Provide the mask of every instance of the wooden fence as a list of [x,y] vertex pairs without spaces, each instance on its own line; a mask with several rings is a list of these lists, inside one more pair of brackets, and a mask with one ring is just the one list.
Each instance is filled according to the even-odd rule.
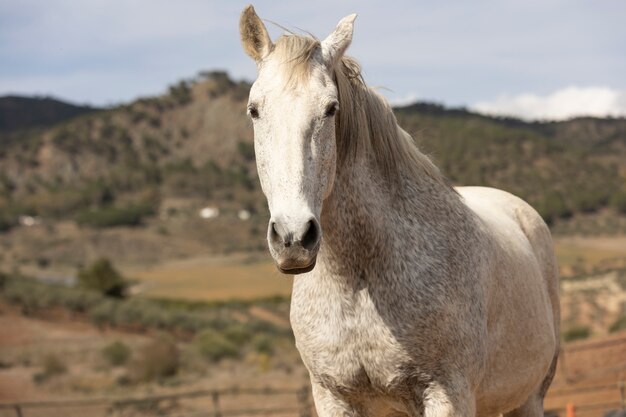
[[[626,386],[624,381],[620,380],[615,383],[609,384],[601,384],[581,387],[563,388],[551,391],[549,396],[552,401],[556,399],[563,399],[564,406],[558,407],[552,407],[545,410],[545,415],[556,415],[554,416],[568,415],[568,406],[574,410],[575,415],[594,415],[601,416],[608,411],[617,410],[626,410]],[[610,397],[620,398],[613,400],[595,401],[591,402],[587,401],[581,402],[576,399],[582,396],[603,398]]]
[[[133,417],[148,416],[175,417],[215,417],[278,416],[311,417],[315,416],[309,385],[297,389],[276,389],[272,388],[252,389],[233,388],[216,390],[200,390],[138,397],[102,397],[94,398],[0,403],[0,417],[28,417],[36,415],[54,415],[55,410],[60,415]],[[565,399],[581,395],[614,393],[619,395],[619,400],[607,402],[579,405],[572,401],[576,414],[589,414],[601,416],[604,412],[617,409],[626,411],[626,384],[623,380],[616,383],[574,388],[563,388],[550,392],[552,399],[561,397]],[[223,407],[223,399],[237,399],[245,396],[259,398],[260,407]],[[262,400],[278,396],[291,397],[291,404],[278,406],[262,407]],[[183,406],[184,400],[204,399],[204,407],[189,408]],[[566,414],[565,406],[546,409],[545,415],[561,416]],[[71,410],[90,408],[98,409],[95,413],[76,412],[72,415]]]
[[[199,417],[272,416],[283,416],[312,417],[313,408],[309,385],[301,388],[291,390],[270,388],[254,389],[242,389],[237,387],[217,390],[201,390],[149,396],[120,398],[112,397],[105,397],[78,399],[38,401],[12,402],[0,403],[0,417],[27,417],[31,415],[51,415],[56,411],[64,416],[72,415],[91,416],[97,415],[108,416],[125,416]],[[279,396],[292,397],[291,405],[263,407],[261,402],[260,406],[246,407],[224,407],[222,403],[224,399],[236,400],[244,396],[251,397],[257,397],[261,400]],[[184,400],[204,399],[204,406],[193,409],[183,406]],[[70,411],[89,407],[99,410],[88,414]]]

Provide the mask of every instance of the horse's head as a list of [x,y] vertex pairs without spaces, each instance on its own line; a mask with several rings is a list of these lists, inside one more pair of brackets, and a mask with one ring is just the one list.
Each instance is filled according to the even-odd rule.
[[241,15],[240,30],[244,50],[256,61],[259,76],[251,88],[247,112],[253,121],[257,168],[263,192],[267,198],[271,216],[268,228],[269,249],[281,272],[295,274],[311,271],[314,267],[322,236],[320,216],[324,199],[330,195],[335,177],[336,159],[335,115],[339,108],[337,88],[333,80],[333,69],[351,42],[355,14],[342,19],[333,33],[321,42],[311,38],[284,36],[273,44],[264,25],[251,6],[247,6]]

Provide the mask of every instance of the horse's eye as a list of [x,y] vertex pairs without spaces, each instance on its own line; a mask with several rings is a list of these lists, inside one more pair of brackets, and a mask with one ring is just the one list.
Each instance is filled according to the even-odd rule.
[[325,117],[331,117],[335,115],[338,109],[338,103],[334,102],[327,106],[325,113]]
[[259,113],[258,108],[254,105],[250,105],[248,108],[248,113],[252,119],[257,119],[259,118]]

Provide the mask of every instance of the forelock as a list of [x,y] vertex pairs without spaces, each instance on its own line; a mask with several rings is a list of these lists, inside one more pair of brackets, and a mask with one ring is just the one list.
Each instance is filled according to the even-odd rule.
[[282,35],[276,42],[274,49],[268,58],[277,61],[282,71],[287,75],[285,79],[292,85],[307,80],[311,73],[312,67],[312,62],[316,53],[320,50],[321,46],[320,41],[312,36],[302,36],[294,34]]

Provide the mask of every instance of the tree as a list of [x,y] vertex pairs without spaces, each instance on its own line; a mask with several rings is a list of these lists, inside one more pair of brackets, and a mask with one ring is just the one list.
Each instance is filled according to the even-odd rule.
[[122,298],[128,285],[127,280],[116,270],[110,260],[104,258],[100,258],[93,263],[86,269],[79,271],[78,278],[79,286],[97,291],[107,296]]
[[619,213],[624,214],[626,214],[626,190],[622,190],[612,195],[610,202],[611,206]]

